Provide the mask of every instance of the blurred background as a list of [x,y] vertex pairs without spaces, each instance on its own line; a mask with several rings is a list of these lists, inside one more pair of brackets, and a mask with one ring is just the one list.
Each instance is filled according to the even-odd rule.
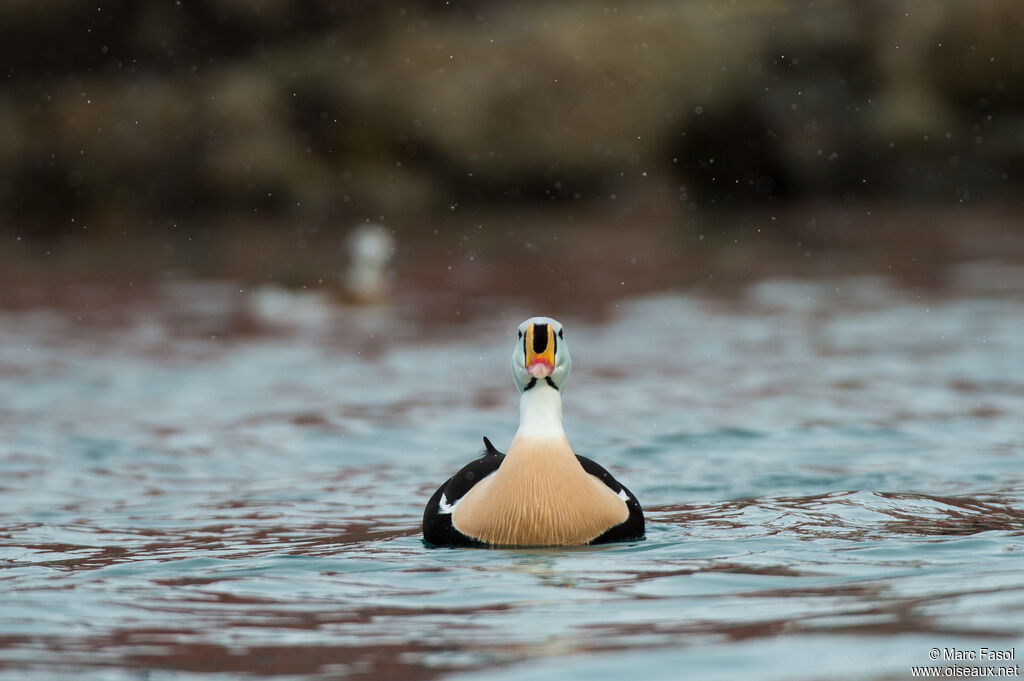
[[8,286],[35,276],[142,280],[187,274],[333,288],[346,264],[349,233],[369,221],[390,233],[398,282],[465,293],[529,287],[592,298],[678,285],[726,285],[766,274],[832,274],[869,269],[937,284],[950,261],[1024,255],[1017,212],[1024,159],[1024,6],[1015,0],[985,2],[852,0],[714,2],[649,0],[618,6],[573,2],[258,0],[114,0],[100,4],[9,0],[0,6],[0,251]]

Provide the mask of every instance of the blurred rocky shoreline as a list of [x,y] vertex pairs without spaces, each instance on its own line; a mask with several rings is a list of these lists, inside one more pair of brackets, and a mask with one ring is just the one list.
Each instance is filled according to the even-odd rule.
[[673,2],[649,0],[613,8],[584,2],[360,2],[116,1],[97,6],[63,0],[47,3],[13,0],[0,7],[0,53],[7,70],[0,96],[0,198],[7,222],[42,231],[65,229],[43,216],[78,217],[123,213],[119,227],[145,229],[148,221],[227,213],[360,219],[443,215],[453,207],[592,202],[634,189],[669,193],[680,202],[702,206],[823,197],[849,202],[879,196],[950,202],[1016,198],[1024,156],[1024,6],[1014,0],[913,2]]
[[0,258],[10,278],[28,261],[55,270],[218,273],[310,286],[335,271],[340,247],[353,226],[375,220],[394,232],[400,256],[432,265],[510,256],[531,247],[545,270],[591,246],[629,261],[631,244],[658,261],[655,279],[688,282],[733,269],[739,277],[776,253],[832,252],[834,263],[862,257],[861,267],[906,260],[884,250],[917,248],[923,261],[1021,253],[1016,217],[1024,162],[1024,6],[1016,0],[962,1],[673,2],[650,0],[616,6],[544,2],[114,1],[97,6],[61,0],[46,3],[12,0],[0,6],[0,53],[6,68],[0,99]]

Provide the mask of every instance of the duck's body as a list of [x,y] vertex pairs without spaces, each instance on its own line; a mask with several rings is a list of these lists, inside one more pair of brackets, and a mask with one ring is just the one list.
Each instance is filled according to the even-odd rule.
[[[557,520],[585,511],[582,506],[567,505],[571,497],[557,487],[553,496],[555,503],[548,505],[540,503],[541,511],[530,517],[531,502],[525,500],[520,506],[514,503],[515,497],[507,497],[490,509],[480,507],[489,496],[486,491],[506,457],[485,438],[487,452],[461,469],[438,489],[427,504],[423,521],[423,536],[428,543],[439,546],[538,546],[595,544],[642,539],[644,535],[644,516],[637,498],[600,465],[585,457],[573,455],[580,472],[573,471],[572,477],[578,481],[582,478],[595,487],[601,485],[612,498],[606,505],[613,509],[612,518],[605,527],[593,516],[582,515],[583,522],[562,523]],[[478,487],[477,504],[463,506],[461,502]],[[456,526],[454,508],[458,511],[461,522]],[[625,519],[619,522],[624,507]]]
[[485,437],[486,453],[461,469],[435,492],[424,511],[423,528],[425,542],[442,546],[572,546],[644,538],[643,512],[635,496],[598,464],[573,452],[562,427],[560,387],[569,373],[568,349],[555,338],[562,338],[561,325],[548,318],[534,318],[523,323],[513,360],[513,373],[522,392],[520,426],[506,456],[497,450]]

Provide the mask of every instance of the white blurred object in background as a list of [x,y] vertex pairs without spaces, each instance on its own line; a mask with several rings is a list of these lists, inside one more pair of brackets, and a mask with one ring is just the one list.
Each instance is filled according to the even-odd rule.
[[345,290],[353,302],[364,304],[375,304],[384,301],[389,294],[391,277],[388,265],[395,249],[393,236],[381,226],[370,222],[355,229],[348,239],[349,259],[349,267],[344,278]]

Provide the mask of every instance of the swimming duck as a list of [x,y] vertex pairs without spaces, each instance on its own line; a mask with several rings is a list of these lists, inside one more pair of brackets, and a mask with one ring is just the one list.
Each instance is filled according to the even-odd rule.
[[441,485],[429,500],[423,518],[423,539],[436,546],[571,546],[640,539],[644,537],[644,515],[636,497],[599,464],[573,452],[562,425],[562,391],[571,369],[571,360],[562,323],[548,317],[533,317],[520,324],[512,358],[512,375],[521,394],[519,427],[506,455],[502,453],[484,436],[485,452]]

